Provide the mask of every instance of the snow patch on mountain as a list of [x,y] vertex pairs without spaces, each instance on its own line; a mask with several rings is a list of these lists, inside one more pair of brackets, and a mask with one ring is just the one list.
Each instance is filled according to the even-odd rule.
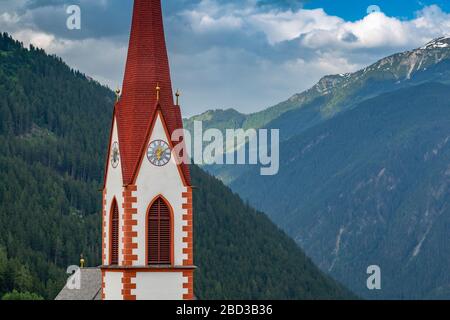
[[444,36],[446,37],[441,37],[433,40],[428,43],[424,46],[420,48],[421,50],[440,49],[445,48],[449,48],[450,46],[450,36]]

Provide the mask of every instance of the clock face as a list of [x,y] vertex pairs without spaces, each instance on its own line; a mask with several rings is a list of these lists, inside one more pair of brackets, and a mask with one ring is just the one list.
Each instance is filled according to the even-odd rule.
[[148,160],[154,165],[160,167],[164,166],[170,161],[171,157],[171,151],[170,147],[167,142],[166,142],[162,140],[155,140],[150,143],[148,147],[147,156]]
[[119,151],[118,142],[114,142],[112,147],[111,154],[111,164],[113,168],[117,168],[118,165],[120,160],[120,156]]

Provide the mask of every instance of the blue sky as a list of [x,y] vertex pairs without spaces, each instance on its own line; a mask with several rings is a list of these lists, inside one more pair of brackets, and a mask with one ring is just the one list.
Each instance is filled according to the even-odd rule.
[[376,5],[385,13],[389,16],[397,17],[403,19],[409,19],[414,18],[417,11],[422,9],[428,5],[437,5],[445,11],[450,12],[450,1],[446,0],[367,0],[312,0],[305,2],[304,7],[306,9],[324,8],[327,14],[339,16],[347,20],[354,21],[361,19],[366,13],[369,6]]
[[[183,114],[189,116],[209,109],[224,108],[233,108],[246,113],[264,109],[310,87],[324,75],[356,71],[390,54],[419,47],[436,37],[450,34],[450,0],[303,0],[163,0],[165,23],[174,87],[182,90]],[[131,18],[132,0],[0,0],[0,31],[6,31],[26,44],[33,43],[49,52],[60,56],[71,66],[80,70],[112,88],[121,86],[126,55]],[[66,28],[66,7],[72,4],[79,4],[82,14],[82,29],[74,31]],[[368,7],[376,4],[381,11],[368,14]]]

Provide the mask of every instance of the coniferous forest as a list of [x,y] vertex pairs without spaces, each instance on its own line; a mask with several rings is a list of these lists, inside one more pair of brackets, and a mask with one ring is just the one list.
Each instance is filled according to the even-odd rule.
[[[101,190],[105,155],[114,98],[113,92],[83,74],[71,69],[60,59],[34,47],[25,48],[5,33],[0,38],[0,297],[7,299],[53,299],[63,286],[66,278],[65,270],[69,265],[78,264],[80,254],[84,253],[88,266],[99,266],[101,253]],[[199,186],[195,191],[195,236],[196,264],[199,268],[196,274],[196,295],[201,299],[332,299],[353,298],[351,293],[318,270],[289,237],[273,225],[265,215],[256,211],[244,203],[218,180],[193,167],[192,172],[194,185]]]

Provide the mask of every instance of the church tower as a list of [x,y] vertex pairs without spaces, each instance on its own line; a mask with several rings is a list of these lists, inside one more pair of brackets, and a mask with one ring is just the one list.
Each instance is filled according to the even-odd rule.
[[183,140],[172,141],[172,132],[183,127],[180,107],[174,103],[164,31],[160,0],[135,0],[129,47],[122,93],[114,107],[105,173],[103,194],[102,257],[102,299],[107,300],[190,300],[194,298],[193,285],[193,220],[192,191],[188,164],[180,164],[183,154],[176,154],[175,150]]

